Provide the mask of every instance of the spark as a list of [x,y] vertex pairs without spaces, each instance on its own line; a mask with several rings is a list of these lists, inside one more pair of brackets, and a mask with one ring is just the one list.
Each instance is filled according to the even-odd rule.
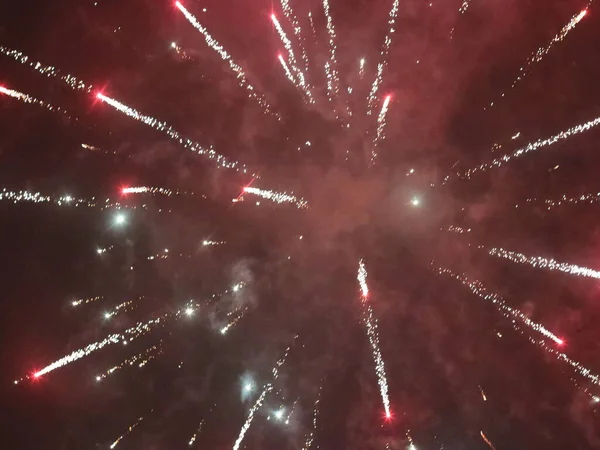
[[[519,69],[519,74],[513,82],[511,86],[511,89],[515,87],[519,82],[527,76],[532,66],[542,60],[551,50],[554,45],[564,40],[568,34],[586,15],[588,10],[587,8],[572,17],[568,23],[558,32],[546,46],[538,48]],[[490,107],[493,107],[495,103],[491,101]],[[502,97],[505,97],[505,93],[502,93]],[[592,3],[593,0],[591,0],[588,5]]]
[[197,436],[201,431],[204,424],[204,420],[201,420],[201,421],[196,431],[193,435],[188,443],[189,446],[192,446],[194,443],[197,437]]
[[164,322],[170,314],[164,314],[164,315],[146,322],[141,322],[121,333],[112,334],[100,341],[89,344],[83,348],[76,350],[52,363],[35,373],[35,376],[38,377],[63,367],[109,345],[121,343],[125,343],[141,336],[151,331],[156,326]]
[[[600,202],[600,192],[594,193],[583,194],[577,197],[568,197],[564,194],[560,199],[556,200],[547,199],[543,201],[547,207],[547,211],[557,207],[568,204],[578,204],[582,203],[587,204],[592,204]],[[525,203],[531,203],[538,200],[535,198],[527,198]],[[517,208],[521,205],[517,204],[514,206]]]
[[200,155],[206,155],[210,160],[215,160],[217,165],[222,168],[237,168],[238,172],[240,170],[238,162],[230,162],[224,156],[217,153],[212,148],[206,149],[199,144],[189,139],[185,139],[167,123],[150,116],[144,115],[138,111],[126,105],[106,96],[101,93],[97,93],[97,98],[106,103],[127,116],[139,121],[152,128],[165,134],[173,140],[180,143],[184,148]]
[[[225,334],[242,319],[246,312],[247,312],[248,308],[247,307],[235,312],[235,316],[225,327],[221,328],[220,332],[224,335]],[[233,291],[236,292],[236,290]]]
[[[467,170],[463,176],[469,178],[479,171],[484,172],[490,169],[500,167],[512,160],[538,150],[544,147],[550,146],[560,141],[567,139],[572,136],[589,130],[600,124],[600,117],[570,128],[546,139],[540,139],[517,150],[512,153],[495,159],[488,163],[484,163],[474,168]],[[448,175],[443,182],[447,182],[450,178]]]
[[110,449],[114,449],[119,443],[120,441],[132,432],[135,427],[139,425],[139,424],[143,419],[143,417],[139,417],[135,423],[133,425],[129,426],[127,431],[113,442],[110,446]]
[[205,41],[210,48],[217,52],[223,61],[227,62],[232,71],[234,72],[238,80],[239,86],[246,90],[248,96],[257,102],[265,113],[271,113],[271,107],[262,95],[258,94],[254,86],[250,84],[242,67],[237,64],[219,42],[215,40],[190,12],[178,1],[175,4],[177,8],[181,11],[190,24],[200,32],[204,37]]
[[361,58],[359,62],[359,75],[362,79],[365,73],[365,68],[366,60],[365,58]]
[[385,372],[385,366],[379,346],[379,337],[377,329],[377,320],[374,316],[372,308],[369,299],[369,290],[366,280],[368,275],[363,260],[360,260],[357,278],[361,291],[361,302],[363,306],[363,320],[365,324],[368,338],[371,345],[379,387],[385,411],[386,418],[391,418],[390,405],[388,395],[388,385]]
[[295,80],[289,68],[282,55],[280,54],[279,53],[278,58],[285,72],[287,78],[294,84],[295,84]]
[[310,103],[315,103],[311,92],[306,82],[305,76],[302,70],[298,66],[292,44],[275,15],[272,13],[271,18],[273,23],[288,53],[288,59],[294,74],[292,81],[294,84],[297,79],[297,85],[303,92]]
[[329,100],[332,101],[334,93],[336,96],[339,91],[339,77],[337,71],[337,66],[336,51],[337,47],[335,30],[329,8],[329,0],[323,0],[323,6],[327,24],[326,23],[329,39],[329,52],[330,60],[325,64],[326,70],[327,84],[328,88]]
[[60,80],[67,84],[71,89],[84,91],[89,93],[93,91],[93,86],[89,85],[69,74],[62,74],[60,70],[52,66],[46,65],[40,62],[31,60],[29,56],[20,51],[2,46],[0,46],[0,53],[12,58],[22,64],[27,65],[39,73],[50,78],[55,78]]
[[185,310],[185,314],[188,316],[190,316],[194,315],[194,309],[191,307],[187,307]]
[[483,400],[487,402],[487,397],[482,387],[480,386],[478,386]]
[[88,304],[99,300],[103,298],[102,296],[98,296],[94,297],[88,298],[83,298],[72,301],[72,306],[75,307],[79,306],[83,304]]
[[122,303],[118,305],[111,311],[105,313],[104,315],[105,319],[110,319],[110,318],[115,316],[121,312],[126,312],[132,309],[133,300],[129,300]]
[[382,82],[384,69],[387,66],[389,53],[392,41],[392,36],[395,31],[395,22],[397,17],[399,6],[399,0],[394,0],[390,10],[388,22],[389,27],[380,55],[381,59],[377,67],[377,73],[369,94],[368,101],[367,115],[371,115],[375,102],[377,93]]
[[529,257],[523,254],[506,250],[501,248],[493,248],[488,251],[490,255],[510,260],[515,263],[524,264],[528,264],[536,268],[541,268],[551,270],[556,270],[573,275],[598,279],[600,279],[600,271],[567,263],[560,263],[552,259],[549,259],[537,256]]
[[470,5],[471,1],[471,0],[463,0],[463,1],[459,9],[459,13],[462,14],[466,13]]
[[218,241],[204,240],[202,244],[204,246],[217,246],[226,244],[226,241]]
[[471,292],[484,300],[491,301],[502,314],[509,319],[517,319],[532,330],[552,340],[559,345],[564,344],[564,341],[542,325],[533,321],[520,311],[507,305],[503,298],[497,294],[493,293],[487,291],[480,281],[476,280],[475,281],[469,280],[466,276],[462,276],[454,273],[448,269],[444,268],[438,268],[438,274],[445,274],[459,281],[465,286],[469,288]]
[[480,431],[480,434],[485,443],[491,448],[489,449],[496,450],[492,443],[490,441],[483,432],[484,431]]
[[283,419],[285,412],[285,407],[284,409],[283,407],[276,411],[275,411],[274,415],[277,420],[280,421]]
[[317,428],[317,422],[319,411],[319,406],[322,389],[322,385],[320,386],[317,398],[315,401],[313,409],[312,426],[311,431],[307,434],[304,445],[303,444],[302,450],[309,450],[313,444],[315,435]]
[[184,49],[175,42],[171,42],[171,47],[179,57],[183,60],[191,61],[192,59],[187,53]]
[[287,194],[286,192],[280,193],[272,191],[259,189],[260,188],[245,187],[243,191],[247,193],[253,194],[272,201],[279,204],[284,203],[291,203],[295,204],[297,208],[302,209],[308,208],[308,204],[306,200],[296,197],[292,194]]
[[117,214],[114,218],[114,223],[117,225],[121,225],[125,224],[127,219],[125,215],[126,214],[119,213],[121,214]]
[[82,143],[81,146],[83,148],[92,151],[100,151],[101,149],[92,145],[87,145],[89,144]]
[[114,366],[99,375],[97,375],[95,379],[99,382],[106,378],[110,375],[117,371],[122,369],[128,366],[133,366],[137,363],[138,368],[142,368],[149,362],[157,357],[162,354],[162,349],[159,342],[159,345],[154,345],[139,353],[131,357],[126,359],[117,365]]
[[167,196],[178,195],[181,193],[178,191],[174,191],[169,189],[158,187],[154,187],[141,186],[137,187],[127,187],[122,189],[121,192],[123,195],[132,194],[141,194],[145,193],[156,194],[161,194]]
[[472,231],[472,229],[471,228],[467,229],[462,228],[462,227],[451,225],[450,225],[447,230],[447,231],[456,233],[461,234],[468,233]]
[[415,206],[419,206],[421,202],[420,201],[418,198],[413,198],[411,201],[411,205],[417,207]]
[[305,44],[302,32],[302,28],[300,27],[298,19],[290,5],[288,0],[281,0],[282,9],[287,19],[291,21],[293,28],[295,36],[297,37],[301,52],[304,65],[304,72],[308,73],[309,67],[309,62]]
[[381,110],[377,120],[377,129],[376,134],[374,138],[371,153],[371,166],[377,157],[377,148],[380,141],[385,138],[384,132],[386,124],[386,117],[388,109],[389,104],[391,99],[391,95],[387,95],[385,99]]
[[0,93],[19,100],[24,103],[29,104],[33,104],[39,106],[48,110],[48,111],[60,113],[64,115],[69,119],[71,119],[71,117],[63,108],[54,106],[50,104],[24,93],[14,90],[3,87],[5,86],[0,86]]

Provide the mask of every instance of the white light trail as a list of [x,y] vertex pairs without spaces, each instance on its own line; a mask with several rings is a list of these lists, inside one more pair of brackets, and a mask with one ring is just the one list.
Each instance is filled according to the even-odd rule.
[[0,86],[0,93],[9,96],[27,104],[31,104],[39,106],[52,112],[57,112],[62,114],[69,119],[73,119],[72,118],[67,111],[60,107],[57,107],[24,93],[15,90],[9,89],[3,86]]
[[377,127],[376,134],[374,138],[371,153],[371,159],[370,164],[373,165],[378,155],[377,150],[378,145],[381,140],[385,139],[385,135],[386,117],[388,109],[389,104],[391,99],[391,95],[387,95],[385,99],[377,121]]
[[245,187],[244,190],[245,193],[253,194],[280,204],[283,203],[291,203],[295,204],[297,208],[302,209],[308,208],[308,204],[306,200],[299,198],[295,197],[293,194],[281,193],[250,187]]
[[327,24],[326,23],[329,39],[330,58],[328,63],[326,63],[326,72],[329,100],[332,101],[333,97],[339,93],[339,78],[337,70],[337,64],[336,53],[337,47],[335,30],[329,8],[329,0],[323,0],[323,6]]
[[121,440],[131,433],[136,426],[138,426],[143,419],[143,417],[139,417],[135,423],[128,427],[128,430],[122,435],[118,438],[110,445],[110,449],[112,450],[113,449],[118,445]]

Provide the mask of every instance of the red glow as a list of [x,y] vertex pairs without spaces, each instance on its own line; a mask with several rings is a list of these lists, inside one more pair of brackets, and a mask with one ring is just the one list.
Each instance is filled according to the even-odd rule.
[[390,422],[392,421],[394,416],[392,412],[388,412],[390,413],[384,413],[384,418],[385,422]]
[[121,194],[123,195],[127,195],[127,191],[128,187],[122,187],[121,190]]
[[560,347],[561,346],[565,344],[564,338],[563,340],[562,338],[558,340],[557,343]]
[[37,372],[34,372],[33,376],[35,379],[39,379],[37,378],[41,377],[42,374],[40,372],[36,371]]
[[101,92],[99,92],[96,94],[96,98],[102,100],[104,96]]
[[271,18],[274,23],[276,20],[277,20],[275,14],[271,14]]
[[178,1],[176,1],[175,4],[176,7],[180,8],[182,6],[180,2]]

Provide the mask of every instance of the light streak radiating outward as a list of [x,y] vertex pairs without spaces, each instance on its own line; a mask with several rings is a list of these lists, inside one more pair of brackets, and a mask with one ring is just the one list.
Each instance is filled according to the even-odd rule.
[[109,319],[117,315],[122,312],[126,312],[132,309],[133,300],[129,300],[122,303],[113,308],[112,310],[104,313],[104,319]]
[[438,273],[447,275],[457,280],[470,289],[472,293],[485,300],[491,301],[504,316],[510,319],[517,319],[532,330],[552,340],[559,345],[564,344],[564,341],[542,325],[533,321],[520,311],[507,305],[503,298],[497,294],[493,293],[487,291],[480,281],[476,280],[473,281],[464,276],[453,273],[451,270],[444,268],[439,268]]
[[110,446],[110,449],[114,449],[119,443],[119,442],[132,432],[134,428],[140,424],[143,419],[143,417],[139,417],[135,423],[129,427],[127,431],[113,442]]
[[187,53],[184,49],[175,42],[171,42],[171,47],[175,52],[182,60],[186,60],[189,61],[193,60]]
[[218,166],[224,168],[237,168],[238,172],[240,170],[238,162],[230,162],[224,156],[217,153],[212,149],[207,149],[195,142],[184,138],[168,124],[150,116],[144,115],[136,110],[126,105],[106,96],[99,92],[96,97],[122,113],[149,126],[154,129],[163,133],[173,140],[179,142],[184,148],[200,155],[205,155],[210,159],[215,160]]
[[304,199],[296,197],[294,195],[285,193],[281,193],[250,187],[245,187],[244,190],[245,193],[253,194],[272,201],[276,203],[291,203],[295,204],[298,209],[308,208],[308,203]]
[[520,253],[510,251],[500,248],[493,248],[488,251],[490,255],[510,260],[515,263],[526,264],[531,265],[532,267],[559,271],[573,275],[598,279],[600,279],[600,271],[595,270],[588,268],[566,263],[560,263],[552,259],[549,259],[537,256],[530,257]]
[[119,370],[127,366],[134,366],[137,362],[137,367],[140,368],[144,367],[149,362],[157,357],[162,354],[162,348],[158,345],[154,345],[139,353],[131,357],[126,359],[117,365],[114,366],[99,375],[96,376],[96,381],[99,382],[106,378],[110,375]]
[[[57,112],[62,114],[69,119],[73,118],[63,109],[59,107],[54,106],[50,104],[26,94],[22,93],[18,91],[6,88],[0,85],[0,93],[9,96],[27,104],[31,104],[39,106],[52,112]],[[74,119],[77,120],[77,118]]]
[[312,420],[312,428],[310,432],[306,436],[305,442],[301,450],[308,450],[312,447],[317,429],[317,422],[319,411],[319,407],[322,389],[322,384],[319,390],[318,396],[314,404]]
[[226,244],[226,241],[218,241],[204,240],[202,244],[204,246],[217,246]]
[[484,431],[480,431],[480,434],[485,443],[489,446],[491,450],[496,450],[492,443],[491,442],[486,436],[483,432]]
[[291,346],[287,348],[283,357],[277,361],[276,365],[272,368],[273,381],[265,385],[259,397],[249,411],[248,416],[240,431],[240,433],[233,447],[233,450],[238,450],[246,434],[252,423],[255,414],[262,405],[267,395],[273,388],[272,383],[276,381],[279,375],[279,370],[285,362],[291,348]]
[[275,15],[272,13],[271,18],[273,23],[288,53],[288,59],[294,75],[293,81],[303,92],[310,103],[314,103],[311,91],[307,84],[304,73],[298,65],[298,63],[294,53],[292,44]]
[[34,374],[35,378],[39,377],[52,371],[65,366],[109,345],[121,343],[129,342],[151,331],[156,326],[166,321],[166,319],[172,315],[168,313],[155,319],[150,320],[146,322],[141,322],[121,333],[117,333],[110,335],[104,339],[87,345],[86,347],[76,350],[43,368]]
[[69,74],[62,74],[60,70],[52,66],[45,65],[40,62],[34,61],[22,52],[2,46],[0,46],[0,53],[12,58],[22,64],[27,65],[39,73],[48,77],[59,79],[69,86],[71,89],[84,91],[89,93],[93,90],[93,86],[85,84],[84,82]]
[[371,153],[371,166],[375,161],[378,155],[377,150],[378,145],[381,140],[385,138],[384,132],[386,124],[386,117],[391,97],[389,94],[385,99],[377,121],[377,127],[376,134],[374,138]]
[[[183,193],[177,190],[174,191],[170,189],[158,187],[138,186],[140,187],[127,187],[122,189],[121,193],[125,195],[128,194],[141,194],[145,193],[154,194],[159,194],[167,196],[179,195]],[[193,193],[185,192],[185,194],[193,195]]]
[[378,64],[376,77],[371,88],[368,99],[367,115],[371,115],[379,88],[383,80],[383,75],[384,69],[387,65],[389,52],[392,41],[392,35],[395,31],[395,24],[399,7],[399,0],[394,0],[390,10],[388,22],[389,28],[380,54],[381,58]]
[[[564,205],[573,204],[591,204],[600,203],[600,192],[594,193],[583,194],[577,197],[568,197],[564,194],[559,200],[553,200],[549,199],[543,200],[544,206],[545,204],[548,210]],[[527,204],[532,203],[539,200],[536,198],[529,198],[525,200]],[[516,204],[515,207],[518,208],[522,205]]]
[[[568,34],[586,15],[588,11],[586,8],[571,18],[569,22],[561,29],[545,47],[538,48],[530,57],[522,67],[520,67],[518,76],[512,83],[511,88],[514,88],[518,83],[520,81],[526,77],[531,67],[536,63],[540,62],[550,51],[555,44],[564,40]],[[491,102],[490,107],[494,107],[494,102]],[[588,3],[588,7],[594,1],[592,0]],[[505,93],[503,93],[501,97],[505,97]]]
[[292,84],[296,84],[295,80],[285,60],[281,54],[280,55],[279,53],[278,58],[283,68],[287,78],[288,78]]
[[335,95],[337,95],[339,91],[339,78],[337,70],[337,64],[336,53],[337,47],[335,30],[329,7],[329,0],[323,0],[323,6],[326,19],[326,23],[329,39],[330,60],[326,65],[326,72],[329,100],[331,101]]
[[247,90],[248,96],[254,99],[261,107],[265,113],[271,113],[271,108],[270,106],[263,96],[256,92],[254,86],[250,84],[242,67],[237,64],[223,47],[208,32],[198,21],[195,16],[190,13],[178,0],[176,3],[177,8],[182,12],[187,20],[203,35],[208,46],[212,49],[217,52],[223,61],[227,62],[232,71],[235,73],[241,87]]
[[[301,52],[304,65],[304,71],[307,75],[309,69],[309,65],[308,56],[301,27],[300,27],[298,19],[289,3],[289,0],[281,0],[282,9],[286,17],[292,24],[294,32],[299,44]],[[307,83],[308,86],[308,80]]]
[[371,345],[379,387],[385,411],[386,418],[391,418],[391,414],[388,393],[388,385],[385,372],[385,366],[379,346],[379,337],[377,329],[377,320],[374,316],[372,308],[369,299],[369,292],[366,280],[367,276],[367,272],[363,260],[360,260],[357,278],[361,291],[361,302],[363,306],[363,319],[366,326],[368,338]]
[[361,58],[359,62],[359,75],[362,79],[365,73],[365,68],[366,60],[365,58]]
[[242,319],[245,314],[248,310],[248,308],[247,307],[240,310],[237,310],[232,312],[227,315],[229,316],[233,316],[233,319],[225,326],[220,330],[221,334],[225,334]]
[[484,401],[488,402],[487,401],[487,397],[482,387],[480,386],[478,386],[483,400]]
[[198,435],[201,431],[204,424],[204,420],[201,420],[198,427],[196,431],[192,436],[188,443],[189,446],[192,446],[194,443]]
[[[484,163],[474,168],[467,170],[461,177],[469,178],[479,171],[484,172],[491,169],[500,167],[512,160],[545,147],[550,146],[562,140],[567,139],[572,136],[589,130],[600,124],[600,117],[570,128],[546,139],[540,139],[507,155],[497,158],[488,163]],[[443,182],[447,182],[452,176],[447,176]]]
[[71,305],[74,307],[81,306],[79,305],[92,303],[99,300],[103,298],[102,296],[98,296],[94,297],[88,298],[83,298],[72,301]]

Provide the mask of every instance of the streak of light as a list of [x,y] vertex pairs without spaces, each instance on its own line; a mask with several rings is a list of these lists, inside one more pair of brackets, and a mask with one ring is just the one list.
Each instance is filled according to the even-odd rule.
[[510,251],[500,248],[493,248],[489,250],[489,254],[497,257],[507,259],[515,263],[531,265],[533,267],[559,271],[573,275],[598,279],[600,279],[600,271],[567,263],[560,263],[552,259],[549,259],[537,256],[530,257],[520,253]]
[[370,162],[372,166],[375,160],[378,156],[377,149],[379,142],[385,138],[384,130],[387,123],[386,118],[389,104],[391,99],[391,95],[387,95],[385,99],[381,110],[377,120],[377,127],[376,134],[374,138],[371,153],[371,160]]
[[137,365],[138,368],[142,368],[151,361],[163,353],[163,351],[160,345],[154,345],[114,366],[102,373],[96,376],[96,381],[99,382],[106,378],[117,371],[123,369],[124,367]]
[[395,24],[399,7],[399,0],[394,0],[389,15],[388,22],[389,28],[385,38],[383,46],[380,55],[381,59],[377,67],[377,73],[368,97],[368,102],[367,115],[371,115],[379,88],[383,80],[383,76],[384,68],[387,66],[389,53],[392,41],[392,36],[395,31]]
[[143,419],[143,417],[139,417],[135,423],[128,427],[127,431],[113,442],[110,446],[111,450],[115,448],[119,443],[119,442],[132,432],[134,428],[140,424]]
[[283,203],[290,203],[295,204],[297,208],[302,209],[308,208],[308,204],[306,200],[294,196],[293,193],[289,194],[285,192],[282,193],[250,187],[245,187],[243,191],[246,193],[253,194],[280,204]]
[[192,446],[196,440],[198,435],[201,431],[205,421],[203,420],[202,419],[196,431],[192,436],[188,443],[189,446]]
[[480,434],[485,443],[491,448],[489,449],[496,450],[492,443],[490,441],[483,432],[484,431],[480,431]]
[[204,246],[217,246],[226,244],[226,241],[218,241],[204,240],[202,244]]
[[322,386],[321,384],[317,398],[315,401],[313,409],[312,422],[312,428],[310,432],[306,436],[304,444],[301,450],[308,450],[312,447],[317,429],[317,422],[319,411],[319,407],[321,396],[322,390]]
[[480,386],[478,386],[480,391],[480,393],[482,397],[483,401],[487,402],[487,397],[482,387]]
[[155,194],[161,194],[166,196],[179,195],[181,194],[180,191],[174,191],[170,189],[158,187],[138,186],[140,187],[127,187],[122,189],[121,192],[123,195],[132,194],[140,194],[144,193]]
[[50,104],[24,93],[15,90],[9,89],[3,86],[0,86],[0,93],[16,99],[24,103],[36,105],[48,110],[48,111],[61,113],[62,114],[69,119],[71,119],[71,117],[63,108],[54,106]]
[[282,55],[280,54],[279,53],[278,58],[283,68],[287,78],[288,78],[292,84],[296,84],[295,80],[289,68]]
[[152,128],[163,133],[173,140],[179,142],[184,148],[200,155],[207,156],[210,160],[215,160],[217,165],[222,168],[235,168],[239,171],[240,169],[238,161],[230,162],[224,156],[217,153],[212,148],[206,149],[199,144],[189,139],[185,139],[166,122],[162,122],[155,118],[150,116],[144,115],[138,111],[126,105],[106,96],[101,93],[97,93],[97,98],[108,104],[120,112],[134,119],[139,121]]
[[[585,204],[594,204],[600,202],[600,192],[597,193],[593,193],[583,194],[579,196],[575,197],[568,197],[564,195],[557,200],[546,199],[542,201],[547,208],[547,211],[560,206],[571,204],[575,204],[574,205],[582,203]],[[528,198],[525,203],[533,203],[539,200],[536,198]],[[518,208],[522,205],[516,204],[514,208]]]
[[304,72],[308,74],[309,66],[309,62],[301,26],[300,27],[298,19],[289,3],[289,0],[281,0],[282,9],[286,17],[292,24],[295,36],[297,37],[301,52],[304,65]]
[[329,100],[332,101],[334,96],[338,94],[339,90],[339,78],[337,70],[337,64],[336,53],[337,49],[336,38],[336,34],[329,8],[329,0],[323,0],[323,6],[326,19],[326,26],[329,38],[329,60],[326,64],[326,72]]
[[175,5],[183,14],[190,24],[204,36],[205,41],[210,48],[217,52],[223,61],[227,62],[230,68],[235,74],[238,80],[239,86],[247,91],[247,95],[258,103],[265,113],[271,113],[271,107],[263,96],[257,93],[256,89],[254,87],[247,79],[246,74],[242,67],[237,64],[219,42],[215,40],[190,12],[183,6],[181,2],[176,1]]
[[103,298],[102,296],[95,296],[97,297],[83,298],[72,301],[72,306],[75,307],[79,306],[83,304],[83,305],[95,302]]
[[377,320],[374,316],[372,308],[369,299],[369,290],[366,280],[368,275],[363,260],[360,260],[357,278],[361,291],[361,301],[363,308],[363,320],[365,324],[368,338],[371,345],[372,352],[381,395],[384,407],[386,418],[391,418],[391,414],[388,393],[388,385],[385,372],[385,366],[379,346],[379,335],[377,329]]
[[182,60],[192,61],[193,60],[182,47],[175,42],[171,42],[170,46],[175,52]]

